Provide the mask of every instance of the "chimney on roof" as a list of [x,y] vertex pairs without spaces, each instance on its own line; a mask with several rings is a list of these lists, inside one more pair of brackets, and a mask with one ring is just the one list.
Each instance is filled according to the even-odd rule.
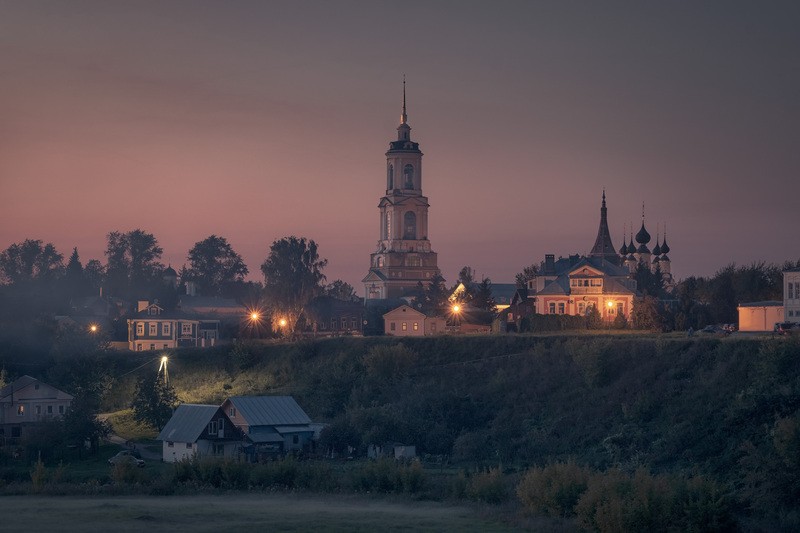
[[545,262],[544,275],[551,275],[555,273],[555,258],[554,254],[545,254]]
[[146,309],[149,305],[149,301],[147,300],[139,300],[137,303],[137,312],[140,312]]

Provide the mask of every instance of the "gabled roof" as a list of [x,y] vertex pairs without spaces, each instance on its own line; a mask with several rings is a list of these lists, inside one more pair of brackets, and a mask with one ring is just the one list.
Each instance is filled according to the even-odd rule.
[[565,295],[569,294],[569,278],[562,275],[546,284],[544,288],[536,294],[538,295]]
[[219,407],[215,405],[193,404],[181,404],[177,408],[170,419],[157,437],[157,440],[166,441],[189,442],[196,442],[208,424],[214,417]]
[[368,282],[377,281],[386,281],[388,278],[379,270],[372,268],[369,272],[362,280],[364,283]]
[[227,399],[237,409],[237,416],[241,416],[249,426],[266,426],[289,425],[308,424],[312,421],[291,396],[266,396],[248,397],[238,396]]
[[423,313],[414,309],[408,305],[404,304],[388,312],[383,315],[384,319],[390,315],[396,315],[400,316],[402,312],[411,314],[416,315],[421,319],[427,318],[425,317],[427,316]]
[[19,378],[10,384],[0,389],[0,402],[10,398],[11,400],[12,394],[16,394],[20,391],[36,383],[39,383],[55,391],[56,393],[55,399],[66,400],[71,400],[75,397],[69,394],[28,375],[24,375]]

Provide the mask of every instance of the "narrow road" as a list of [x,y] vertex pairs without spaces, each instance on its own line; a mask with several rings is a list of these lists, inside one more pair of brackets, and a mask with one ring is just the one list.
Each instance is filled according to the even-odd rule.
[[[143,459],[159,461],[162,460],[162,455],[163,454],[151,451],[144,446],[137,446],[136,441],[128,441],[112,432],[107,436],[105,440],[113,444],[118,445],[124,449],[134,449],[138,451]],[[111,413],[98,413],[98,419],[107,421]]]

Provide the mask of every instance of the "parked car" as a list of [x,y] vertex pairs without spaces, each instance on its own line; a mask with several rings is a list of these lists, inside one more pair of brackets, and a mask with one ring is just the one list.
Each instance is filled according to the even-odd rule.
[[701,333],[722,334],[727,334],[731,333],[727,329],[720,325],[709,325],[700,330]]
[[776,323],[774,329],[775,332],[782,335],[786,335],[792,333],[792,331],[796,331],[800,330],[800,324],[791,322],[785,322],[781,323]]
[[138,452],[134,450],[123,450],[118,453],[109,459],[108,462],[111,466],[115,466],[118,464],[131,464],[140,467],[145,467],[145,461],[140,457]]

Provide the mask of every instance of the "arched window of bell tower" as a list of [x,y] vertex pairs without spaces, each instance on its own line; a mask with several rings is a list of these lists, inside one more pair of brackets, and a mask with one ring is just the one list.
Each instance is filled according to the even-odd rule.
[[393,183],[394,169],[392,164],[389,164],[387,168],[387,190],[393,189]]
[[413,211],[409,211],[404,214],[404,239],[411,240],[416,240],[416,215]]
[[414,168],[412,164],[407,164],[404,168],[404,189],[414,189]]

